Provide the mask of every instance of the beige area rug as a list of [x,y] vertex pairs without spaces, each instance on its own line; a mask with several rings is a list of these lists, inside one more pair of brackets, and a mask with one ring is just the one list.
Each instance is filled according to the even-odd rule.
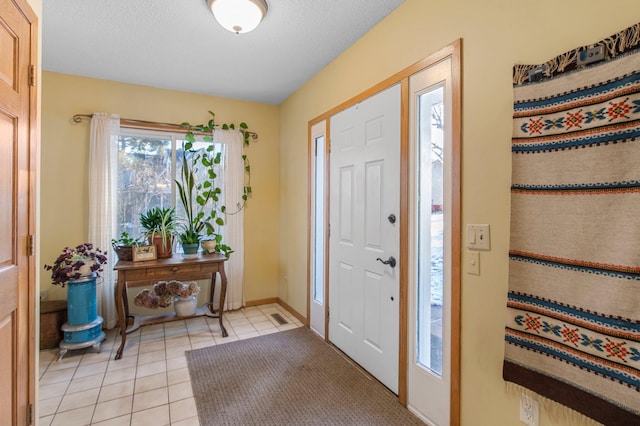
[[305,327],[297,329],[191,351],[186,354],[196,404],[201,425],[424,425],[420,420],[399,404],[397,397]]

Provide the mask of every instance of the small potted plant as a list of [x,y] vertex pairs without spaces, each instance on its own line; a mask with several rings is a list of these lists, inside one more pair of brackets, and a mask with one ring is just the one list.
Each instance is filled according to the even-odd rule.
[[221,253],[228,258],[233,251],[227,244],[223,243],[221,234],[214,234],[213,236],[208,236],[200,242],[204,254]]
[[200,243],[204,254],[214,253],[215,252],[216,240],[212,238],[208,237],[203,239]]
[[118,239],[112,239],[112,246],[117,255],[119,260],[126,261],[133,261],[133,246],[136,246],[140,244],[139,238],[134,238],[129,235],[127,231],[123,231]]
[[107,253],[95,248],[92,243],[84,243],[73,248],[69,247],[65,247],[52,265],[44,265],[45,270],[51,271],[51,276],[52,284],[64,287],[68,281],[79,280],[81,277],[95,275],[99,276],[99,272],[103,271],[102,265],[107,264]]
[[187,227],[180,233],[178,235],[181,244],[183,248],[184,254],[189,255],[196,254],[198,251],[200,240],[200,234],[193,229]]
[[134,305],[150,308],[162,308],[170,306],[173,302],[176,315],[181,317],[194,315],[197,307],[197,296],[200,292],[200,288],[195,281],[186,283],[174,280],[170,281],[162,281],[155,283],[152,290],[145,289],[138,293],[134,300]]
[[149,240],[149,244],[156,245],[157,258],[168,258],[172,256],[173,244],[173,236],[177,230],[177,222],[175,209],[171,208],[167,208],[155,207],[140,215],[140,223],[144,230]]

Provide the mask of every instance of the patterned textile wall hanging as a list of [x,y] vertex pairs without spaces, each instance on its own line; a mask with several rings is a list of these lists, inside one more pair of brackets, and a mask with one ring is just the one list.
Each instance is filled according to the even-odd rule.
[[[573,409],[606,425],[640,425],[640,27],[640,23],[591,46],[585,46],[559,56],[541,65],[518,65],[514,67],[514,112],[512,150],[511,223],[509,287],[503,374],[504,379]],[[588,65],[577,65],[576,60],[591,57],[586,48],[602,45],[605,59]]]

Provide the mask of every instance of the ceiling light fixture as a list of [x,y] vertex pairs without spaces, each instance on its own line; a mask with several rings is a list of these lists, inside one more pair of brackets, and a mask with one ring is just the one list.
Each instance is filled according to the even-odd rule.
[[250,32],[256,28],[267,13],[268,7],[265,0],[207,0],[208,5],[219,24],[226,29],[237,34]]

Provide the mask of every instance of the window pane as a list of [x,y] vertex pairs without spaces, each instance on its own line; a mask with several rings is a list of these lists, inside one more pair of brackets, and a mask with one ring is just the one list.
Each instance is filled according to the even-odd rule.
[[313,282],[313,297],[316,302],[322,305],[324,296],[324,256],[325,252],[324,241],[324,224],[325,220],[324,215],[324,178],[325,146],[324,135],[315,139],[315,167],[314,182],[315,186],[314,215],[314,248],[315,256],[313,264],[314,265]]
[[438,87],[419,96],[418,107],[419,120],[418,139],[419,174],[418,189],[419,193],[418,212],[418,255],[417,340],[417,363],[437,375],[442,376],[442,347],[443,325],[442,320],[443,292],[443,236],[444,203],[443,198],[443,175],[444,157],[443,142],[444,138],[443,107],[443,87]]
[[169,207],[173,206],[172,193],[171,138],[134,136],[124,134],[119,137],[118,187],[117,236],[126,231],[135,238],[143,234],[139,219],[140,214],[154,207]]
[[[178,139],[183,135],[168,134],[122,129],[119,139],[118,168],[118,210],[116,236],[127,231],[132,238],[144,235],[139,220],[139,215],[154,207],[175,207],[178,219],[184,218],[184,209],[181,203],[176,203],[175,177],[180,178],[183,141]],[[222,188],[224,183],[223,170],[223,156],[221,156],[221,162],[214,167],[216,186]],[[211,142],[196,141],[193,145],[194,152],[186,154],[188,158],[201,154],[203,150],[212,145]],[[208,171],[202,166],[197,166],[196,177],[201,181]],[[218,152],[222,153],[223,148],[222,144],[213,144],[214,149],[211,155],[215,156]],[[211,211],[214,205],[208,205],[205,215]],[[218,209],[224,204],[224,199],[220,197]],[[179,244],[175,251],[182,252]],[[228,207],[228,212],[233,213],[232,209]]]

